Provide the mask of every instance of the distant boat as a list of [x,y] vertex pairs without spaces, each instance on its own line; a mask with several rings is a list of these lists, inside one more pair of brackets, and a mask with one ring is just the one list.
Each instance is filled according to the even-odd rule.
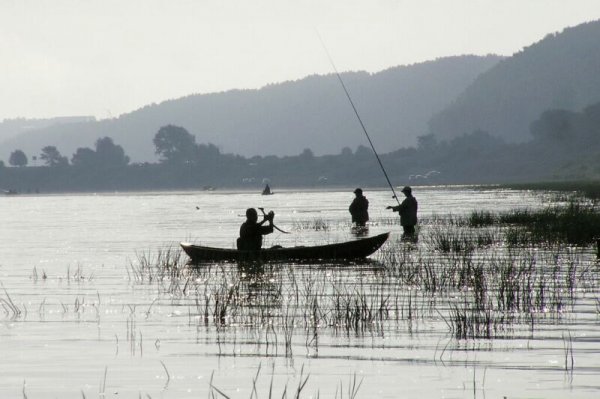
[[268,184],[266,184],[266,185],[262,192],[262,195],[270,195],[274,194],[271,190]]
[[381,247],[389,237],[389,232],[371,237],[346,242],[314,246],[279,247],[256,250],[241,250],[209,247],[190,244],[185,242],[180,244],[193,263],[217,261],[237,261],[250,260],[273,261],[316,261],[349,260],[365,258],[373,253]]
[[2,190],[2,193],[6,195],[15,195],[19,193],[15,190],[10,189],[8,190]]

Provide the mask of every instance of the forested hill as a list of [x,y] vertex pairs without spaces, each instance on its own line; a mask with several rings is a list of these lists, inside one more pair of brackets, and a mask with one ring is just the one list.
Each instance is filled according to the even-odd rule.
[[[21,149],[29,156],[39,154],[42,146],[55,145],[63,155],[70,157],[78,147],[92,147],[97,138],[107,136],[123,147],[133,161],[155,161],[153,138],[160,127],[169,124],[182,126],[195,135],[199,143],[214,143],[224,152],[246,155],[295,155],[308,148],[318,155],[339,153],[343,147],[355,148],[366,142],[350,106],[335,75],[311,76],[295,81],[269,85],[257,90],[235,90],[219,93],[194,95],[150,105],[115,119],[53,126],[19,135],[0,144],[0,158],[6,161],[11,150]],[[416,144],[416,136],[427,134],[427,121],[445,107],[483,72],[495,65],[501,58],[497,56],[457,56],[406,66],[395,67],[373,74],[362,72],[342,73],[343,78],[377,147],[383,152]]]
[[541,112],[548,109],[565,109],[575,111],[600,100],[600,20],[566,29],[560,33],[548,35],[542,40],[505,59],[489,70],[481,75],[448,107],[433,118],[430,123],[430,131],[442,140],[481,130],[510,141],[522,142],[531,139],[529,128],[531,122],[536,119]]

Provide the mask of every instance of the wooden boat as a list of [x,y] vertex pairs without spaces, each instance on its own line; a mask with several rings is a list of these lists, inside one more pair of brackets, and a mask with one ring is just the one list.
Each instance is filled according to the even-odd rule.
[[389,236],[389,232],[371,237],[346,242],[315,246],[278,247],[262,249],[257,251],[250,251],[209,247],[195,245],[188,243],[181,243],[180,245],[190,258],[193,263],[207,262],[212,261],[230,261],[251,260],[274,261],[319,261],[353,259],[365,258],[373,253],[383,245]]

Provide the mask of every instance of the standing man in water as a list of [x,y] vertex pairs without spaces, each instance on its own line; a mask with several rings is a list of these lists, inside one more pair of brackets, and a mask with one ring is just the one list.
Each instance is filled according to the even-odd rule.
[[406,185],[401,191],[407,196],[399,206],[387,206],[386,210],[391,208],[394,212],[398,211],[400,215],[401,223],[404,231],[403,238],[412,238],[415,234],[415,226],[417,223],[417,216],[418,204],[416,198],[412,196],[412,188]]
[[364,196],[361,187],[354,190],[355,197],[350,206],[349,211],[352,217],[352,222],[356,224],[357,227],[364,227],[369,219],[368,211],[368,207],[369,203],[365,196]]
[[[240,226],[240,236],[237,240],[237,248],[240,250],[260,250],[262,246],[262,236],[273,232],[274,224],[273,226],[274,212],[270,210],[269,214],[265,214],[263,220],[259,223],[257,222],[258,218],[257,211],[253,208],[248,208],[246,211],[247,220]],[[263,224],[268,221],[269,223],[267,226],[263,226]]]

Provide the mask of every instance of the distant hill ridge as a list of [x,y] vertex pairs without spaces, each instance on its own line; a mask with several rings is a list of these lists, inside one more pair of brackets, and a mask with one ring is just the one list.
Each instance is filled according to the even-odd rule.
[[89,122],[97,120],[92,116],[61,116],[63,117],[43,118],[30,119],[26,118],[18,118],[4,119],[0,124],[0,142],[7,139],[28,131],[45,128],[54,125],[67,124],[81,122]]
[[[26,132],[0,143],[0,159],[8,159],[8,154],[15,149],[22,149],[29,156],[39,154],[41,148],[47,145],[55,145],[62,154],[70,158],[78,147],[92,147],[98,137],[108,136],[124,148],[133,161],[155,161],[152,139],[160,127],[169,124],[182,126],[195,135],[199,143],[211,142],[220,147],[222,151],[244,155],[295,155],[309,147],[316,155],[339,152],[344,147],[354,148],[367,144],[336,77],[331,74],[323,76],[315,75],[294,81],[268,85],[258,90],[237,90],[208,94],[196,94],[147,106],[114,119],[56,125]],[[391,68],[377,73],[355,72],[341,74],[378,149],[388,151],[415,144],[417,136],[427,134],[427,123],[431,116],[440,111],[480,75],[502,59],[498,56],[490,55],[485,57],[473,56],[449,57],[411,65]]]
[[482,130],[509,141],[520,142],[530,140],[529,125],[546,109],[565,109],[575,111],[600,100],[600,20],[565,29],[560,33],[548,35],[542,40],[505,59],[479,76],[453,103],[432,118],[429,124],[430,132],[442,139],[454,137],[477,130]]

